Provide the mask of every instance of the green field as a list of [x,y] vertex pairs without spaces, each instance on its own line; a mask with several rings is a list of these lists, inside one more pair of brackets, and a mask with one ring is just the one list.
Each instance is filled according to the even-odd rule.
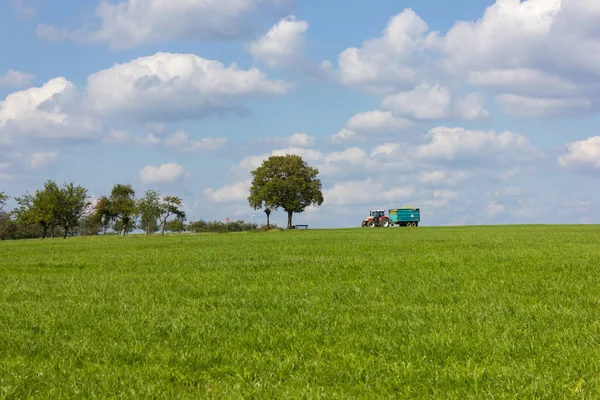
[[505,227],[352,229],[194,235],[106,237],[0,242],[0,398],[295,398],[598,398],[600,394],[600,226],[517,226]]

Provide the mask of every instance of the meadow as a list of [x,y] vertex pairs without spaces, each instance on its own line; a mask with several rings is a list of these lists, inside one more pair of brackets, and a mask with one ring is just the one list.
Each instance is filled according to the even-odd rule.
[[0,242],[0,399],[94,398],[478,398],[600,398],[600,226],[505,226],[501,227],[409,228],[288,231],[284,232],[78,238]]

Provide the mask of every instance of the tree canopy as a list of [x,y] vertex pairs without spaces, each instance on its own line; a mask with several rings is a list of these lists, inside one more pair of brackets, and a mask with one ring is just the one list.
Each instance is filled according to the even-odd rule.
[[42,238],[46,237],[49,229],[52,238],[54,235],[54,228],[58,226],[63,229],[63,237],[65,237],[79,224],[80,220],[84,215],[90,203],[87,200],[87,189],[77,186],[72,183],[65,183],[61,188],[53,181],[46,181],[42,190],[37,190],[34,195],[28,193],[21,197],[16,198],[18,208],[13,211],[17,218],[17,222],[24,224],[38,224],[43,228]]
[[135,191],[131,184],[115,184],[109,197],[102,196],[96,204],[95,211],[98,219],[104,222],[108,221],[119,222],[120,231],[123,236],[132,229],[135,218],[137,214],[137,206],[135,198]]
[[323,202],[322,183],[317,177],[319,170],[310,166],[298,155],[286,155],[284,156],[271,156],[257,168],[251,172],[253,178],[248,199],[250,206],[256,210],[264,207],[276,210],[281,208],[288,213],[288,229],[292,227],[292,219],[293,213],[301,213],[309,206],[320,206]]

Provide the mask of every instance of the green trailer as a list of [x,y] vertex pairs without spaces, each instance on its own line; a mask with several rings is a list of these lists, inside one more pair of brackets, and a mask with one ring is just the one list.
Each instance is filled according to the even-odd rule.
[[389,209],[389,218],[392,225],[404,226],[409,227],[417,227],[420,221],[420,209],[418,208],[408,206],[394,209]]
[[389,227],[394,225],[406,227],[417,227],[420,221],[420,209],[418,208],[408,206],[394,209],[389,209],[389,215],[385,215],[385,210],[371,210],[369,217],[365,218],[360,225],[363,227]]

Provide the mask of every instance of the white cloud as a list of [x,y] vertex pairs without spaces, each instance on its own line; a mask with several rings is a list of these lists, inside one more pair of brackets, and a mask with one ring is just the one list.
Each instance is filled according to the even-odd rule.
[[355,132],[345,128],[332,136],[331,139],[334,142],[338,143],[352,141],[360,141],[361,139]]
[[304,35],[309,26],[306,21],[298,20],[292,15],[280,21],[271,28],[266,34],[255,41],[249,44],[248,49],[255,60],[261,61],[272,67],[291,67],[302,61],[304,48],[305,44]]
[[273,144],[281,146],[298,147],[313,147],[316,143],[316,138],[305,133],[300,133],[295,133],[287,137],[274,137],[262,138],[258,140],[269,144]]
[[0,75],[0,87],[24,87],[29,86],[35,77],[34,75],[20,71],[9,69],[4,75]]
[[217,61],[209,60],[190,54],[158,53],[152,56],[139,58],[123,64],[117,64],[110,68],[91,75],[88,79],[87,92],[92,108],[101,114],[119,114],[148,119],[165,118],[198,118],[211,114],[241,109],[243,100],[269,98],[283,95],[291,88],[290,84],[280,81],[272,81],[261,71],[254,68],[243,70],[234,64],[228,67]]
[[529,162],[539,158],[542,154],[530,144],[529,140],[522,135],[506,131],[501,133],[467,130],[460,128],[437,127],[431,130],[427,135],[430,142],[421,146],[416,153],[417,158],[444,161],[450,161],[460,159],[473,161],[477,160],[489,165],[500,162]]
[[413,10],[408,9],[391,18],[383,33],[382,37],[365,41],[361,48],[352,47],[345,50],[339,55],[339,79],[345,85],[358,87],[375,92],[384,93],[413,86],[418,79],[418,57],[423,51],[436,45],[437,41],[437,33],[427,33],[429,27]]
[[324,206],[353,206],[360,205],[381,206],[390,202],[405,200],[416,193],[412,187],[404,187],[401,185],[395,185],[391,188],[387,188],[381,183],[370,178],[362,181],[349,181],[335,184],[331,188],[324,190],[323,194],[324,198]]
[[215,138],[209,137],[198,139],[191,139],[187,132],[180,130],[173,133],[170,137],[166,138],[163,142],[165,146],[174,150],[182,152],[212,151],[222,148],[228,141],[226,138]]
[[495,4],[487,8],[482,18],[474,22],[460,21],[452,27],[442,41],[444,71],[463,77],[471,84],[480,85],[504,95],[498,99],[509,114],[518,116],[531,117],[561,115],[588,109],[591,101],[597,107],[599,99],[597,93],[600,86],[600,48],[600,31],[596,28],[600,12],[596,0],[529,0],[523,1],[497,0]]
[[151,132],[146,135],[141,137],[122,130],[113,129],[104,137],[103,142],[111,144],[135,144],[153,146],[163,146],[171,150],[178,152],[187,152],[214,151],[220,149],[228,142],[228,138],[216,138],[208,137],[197,139],[192,139],[188,133],[182,130],[177,130],[170,135],[165,137],[159,135]]
[[450,107],[452,99],[451,93],[445,88],[438,85],[421,84],[411,91],[398,93],[393,95],[386,96],[382,102],[383,108],[391,111],[396,115],[401,115],[420,120],[433,120],[444,119],[450,115]]
[[463,98],[456,99],[454,105],[454,113],[461,119],[469,121],[473,121],[489,117],[490,115],[489,111],[484,108],[485,99],[483,95],[476,93],[472,93]]
[[4,101],[0,102],[0,136],[12,140],[26,136],[31,136],[45,138],[85,138],[101,129],[100,124],[94,119],[74,112],[78,98],[75,85],[63,77],[59,77],[51,80],[41,86],[15,92],[8,95]]
[[31,154],[28,159],[30,168],[35,169],[42,168],[51,164],[55,162],[58,158],[58,154],[55,152],[37,152]]
[[510,94],[497,95],[497,100],[505,112],[513,116],[520,117],[529,117],[533,118],[540,117],[550,117],[565,116],[587,111],[591,109],[593,104],[590,100],[586,99],[550,98],[544,98],[528,97]]
[[440,170],[433,170],[431,171],[421,171],[419,177],[420,175],[420,182],[425,185],[429,185],[438,186],[443,185],[456,186],[473,175],[469,171]]
[[566,169],[577,170],[600,170],[600,136],[596,136],[580,141],[579,141],[566,144],[567,152],[559,156],[558,161],[560,166]]
[[250,180],[245,180],[217,189],[207,188],[203,190],[204,195],[211,201],[215,203],[238,203],[247,201],[251,184]]
[[26,4],[24,0],[11,0],[11,4],[12,8],[16,11],[20,18],[25,19],[29,19],[35,16],[36,12],[35,8],[31,6]]
[[[362,133],[374,133],[397,132],[411,127],[414,125],[411,121],[401,117],[394,116],[391,112],[383,111],[371,111],[355,114],[346,124],[346,130],[348,131]],[[344,134],[342,134],[340,138],[344,138]]]
[[[71,39],[84,43],[107,43],[112,49],[126,49],[149,43],[156,43],[181,39],[210,40],[220,40],[248,36],[252,30],[252,26],[260,19],[263,10],[275,7],[287,6],[285,1],[278,0],[147,0],[142,2],[135,0],[123,0],[116,2],[101,1],[95,12],[101,27],[95,31],[76,30],[71,32],[43,24],[43,31],[55,30],[61,32],[62,39]],[[47,38],[39,35],[42,40]]]
[[159,166],[147,166],[142,169],[139,174],[141,182],[145,184],[161,184],[172,183],[180,179],[184,176],[184,169],[181,165],[174,163],[166,163]]

